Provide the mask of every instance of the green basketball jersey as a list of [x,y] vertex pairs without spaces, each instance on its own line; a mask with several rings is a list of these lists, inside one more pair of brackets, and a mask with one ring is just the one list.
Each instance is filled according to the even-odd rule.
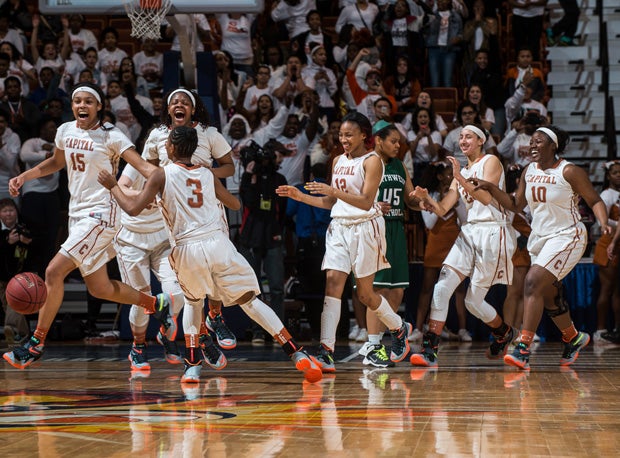
[[387,220],[404,218],[404,209],[405,207],[404,196],[406,180],[405,170],[402,161],[397,158],[392,158],[385,165],[385,169],[382,181],[379,188],[379,195],[378,200],[391,204],[391,210],[383,217]]

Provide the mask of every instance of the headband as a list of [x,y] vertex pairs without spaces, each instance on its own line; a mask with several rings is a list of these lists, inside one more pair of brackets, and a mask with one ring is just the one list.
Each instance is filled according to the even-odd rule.
[[611,160],[613,161],[609,161],[605,163],[604,162],[604,167],[607,171],[608,170],[614,165],[620,165],[620,161],[616,160]]
[[479,128],[473,125],[467,125],[462,128],[472,131],[480,138],[483,139],[483,142],[486,142],[487,138],[484,132]]
[[74,98],[76,93],[79,92],[87,92],[93,95],[99,103],[103,103],[102,102],[101,98],[98,92],[94,89],[88,86],[80,86],[75,89],[72,94],[71,99],[73,99]]
[[315,56],[313,55],[320,49],[324,49],[324,46],[322,44],[318,44],[313,48],[312,49],[310,53],[311,56]]
[[540,127],[535,130],[545,133],[553,141],[557,149],[559,146],[558,139],[556,133],[550,129],[545,127]]
[[167,104],[169,105],[172,98],[175,94],[180,92],[186,94],[190,99],[194,108],[196,105],[196,101],[194,96],[189,90],[182,88],[180,88],[173,91],[172,91],[167,100]]

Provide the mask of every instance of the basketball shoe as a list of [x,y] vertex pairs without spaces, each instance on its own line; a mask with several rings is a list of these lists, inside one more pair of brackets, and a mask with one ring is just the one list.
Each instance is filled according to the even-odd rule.
[[369,352],[365,356],[363,363],[365,365],[371,365],[379,368],[383,368],[394,367],[395,363],[391,361],[387,354],[385,346],[380,344],[378,345],[371,345]]
[[173,303],[173,299],[172,296],[166,293],[161,293],[156,295],[155,309],[152,314],[161,324],[160,331],[165,334],[170,340],[176,340],[177,327],[176,318],[171,315],[171,311]]
[[567,366],[573,363],[577,360],[580,350],[586,346],[587,346],[590,340],[590,336],[586,333],[580,332],[569,342],[564,344],[564,350],[560,362],[560,366]]
[[529,361],[530,351],[527,345],[519,341],[515,347],[512,353],[505,355],[503,359],[506,364],[511,365],[523,370],[530,370]]
[[324,373],[336,372],[334,359],[333,352],[327,348],[322,344],[319,347],[319,351],[317,352],[316,359],[319,363],[322,371]]
[[304,377],[307,382],[314,383],[320,381],[322,378],[322,372],[321,365],[315,357],[308,355],[302,348],[291,355],[291,359],[294,363],[297,369],[298,370],[304,373]]
[[131,364],[131,371],[150,371],[151,367],[147,357],[146,350],[146,344],[142,343],[143,344],[133,344],[129,353],[128,358]]
[[412,354],[410,358],[410,362],[413,366],[430,367],[438,367],[438,345],[440,340],[440,336],[430,332],[424,333],[422,348],[422,352]]
[[20,369],[24,369],[42,357],[44,346],[40,344],[40,340],[33,336],[23,345],[15,347],[13,351],[4,353],[3,358],[14,367]]
[[406,357],[410,350],[408,339],[412,332],[412,325],[404,320],[402,326],[397,330],[391,331],[392,344],[391,348],[390,359],[394,362],[400,362]]
[[161,333],[161,328],[156,337],[157,342],[161,344],[164,348],[164,353],[166,361],[171,364],[180,364],[184,361],[181,355],[176,341],[168,339],[165,334]]
[[221,314],[218,314],[215,318],[211,318],[207,312],[206,320],[205,323],[208,329],[216,335],[217,342],[220,347],[227,350],[236,348],[237,340],[235,336],[225,323]]
[[[199,347],[202,353],[205,363],[215,370],[220,370],[226,367],[227,363],[227,359],[221,351],[215,344],[212,339],[210,335],[206,334],[201,334],[199,338]],[[187,359],[186,364],[187,366]]]
[[502,357],[506,354],[508,346],[514,339],[515,335],[514,328],[509,326],[509,328],[503,337],[499,337],[492,333],[492,339],[489,347],[486,353],[487,358],[492,359],[497,359]]

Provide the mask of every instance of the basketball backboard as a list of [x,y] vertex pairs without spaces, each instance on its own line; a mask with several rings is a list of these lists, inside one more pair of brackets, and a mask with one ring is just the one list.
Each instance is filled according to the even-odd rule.
[[[167,14],[198,13],[229,13],[234,12],[257,13],[262,12],[264,8],[264,0],[173,0],[171,11]],[[45,14],[69,14],[73,13],[90,14],[125,15],[125,11],[121,0],[39,0],[39,10]]]

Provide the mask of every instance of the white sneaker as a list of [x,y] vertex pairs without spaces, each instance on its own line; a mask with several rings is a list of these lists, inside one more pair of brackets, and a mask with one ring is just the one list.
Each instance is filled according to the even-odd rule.
[[459,329],[458,334],[459,340],[462,342],[472,342],[472,338],[468,331],[465,329]]
[[360,330],[359,326],[356,324],[350,328],[349,336],[348,334],[348,339],[354,341],[356,340]]
[[367,341],[362,346],[358,351],[358,354],[362,356],[367,356],[367,355],[374,347],[374,345]]
[[539,335],[535,333],[533,340],[533,342],[540,342],[541,340],[541,339]]
[[597,344],[600,343],[606,343],[605,339],[603,339],[602,335],[608,331],[605,329],[600,329],[593,333],[592,337],[593,343]]
[[441,336],[441,340],[448,341],[459,340],[458,336],[448,329],[444,327],[444,328],[441,333],[440,338]]
[[355,340],[358,342],[366,342],[368,339],[368,334],[367,329],[363,328],[360,328],[357,336]]
[[410,335],[408,339],[409,342],[421,342],[423,339],[423,333],[419,330],[416,327]]

